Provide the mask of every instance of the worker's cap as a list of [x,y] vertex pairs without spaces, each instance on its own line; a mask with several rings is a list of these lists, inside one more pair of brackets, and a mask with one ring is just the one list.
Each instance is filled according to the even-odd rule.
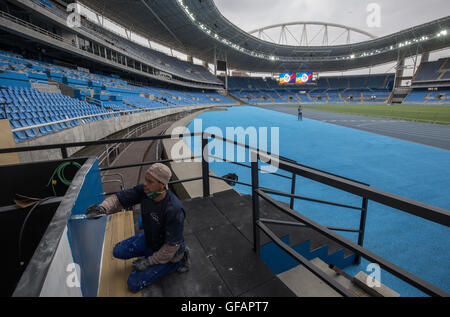
[[154,163],[148,168],[147,173],[148,173],[160,182],[166,185],[167,185],[170,180],[172,173],[170,169],[165,165],[161,163]]

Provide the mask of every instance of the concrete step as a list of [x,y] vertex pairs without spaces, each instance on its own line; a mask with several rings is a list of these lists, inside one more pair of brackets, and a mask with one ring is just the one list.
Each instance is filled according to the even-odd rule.
[[278,275],[276,276],[294,293],[299,297],[343,297],[323,281],[308,270],[304,266],[300,265]]
[[[343,297],[327,284],[308,270],[303,265],[299,265],[287,271],[277,275],[279,279],[285,283],[287,287],[299,297]],[[328,264],[323,261],[319,258],[315,258],[311,262],[334,280],[343,286],[358,297],[399,297],[399,294],[381,283],[379,287],[369,287],[366,282],[368,277],[365,273],[361,271],[351,280],[329,268]]]
[[31,88],[33,88],[37,89],[41,92],[54,93],[61,93],[61,91],[58,86],[58,85],[53,84],[35,83],[31,83]]
[[319,258],[314,258],[311,262],[318,267],[323,271],[329,276],[349,290],[356,295],[360,297],[371,297],[371,295],[365,291],[360,287],[342,275],[339,274],[335,271],[329,268],[329,265],[323,261]]

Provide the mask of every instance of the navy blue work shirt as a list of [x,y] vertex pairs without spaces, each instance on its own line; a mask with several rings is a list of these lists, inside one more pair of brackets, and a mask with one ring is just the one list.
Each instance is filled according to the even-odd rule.
[[181,202],[170,190],[167,189],[166,196],[163,200],[156,202],[152,199],[148,198],[144,190],[143,183],[130,189],[117,193],[118,200],[125,209],[129,208],[136,204],[141,203],[141,208],[142,222],[147,248],[153,253],[159,250],[164,244],[175,245],[180,245],[179,249],[174,256],[184,253],[185,247],[184,234],[183,236],[184,226],[185,212]]

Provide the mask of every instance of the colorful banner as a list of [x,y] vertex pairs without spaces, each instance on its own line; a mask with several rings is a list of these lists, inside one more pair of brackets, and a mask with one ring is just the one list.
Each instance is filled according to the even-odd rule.
[[299,84],[311,83],[313,80],[313,73],[307,73],[303,72],[305,73],[297,73],[296,76],[296,83]]
[[301,84],[312,83],[313,81],[313,73],[309,72],[304,72],[300,73],[280,73],[279,79],[279,83],[282,84]]
[[295,84],[296,82],[296,73],[281,73],[279,79],[280,80],[279,83],[282,84]]

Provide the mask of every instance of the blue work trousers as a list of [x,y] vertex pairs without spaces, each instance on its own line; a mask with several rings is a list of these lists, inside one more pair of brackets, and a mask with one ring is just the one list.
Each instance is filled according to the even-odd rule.
[[[182,261],[174,263],[170,262],[163,264],[159,264],[148,267],[145,271],[139,271],[133,270],[128,278],[127,285],[131,292],[135,293],[150,285],[158,279],[165,275],[173,272],[182,266]],[[132,237],[120,242],[114,247],[113,256],[116,258],[125,260],[133,258],[145,256],[148,257],[152,255],[154,251],[147,249],[143,232]]]

